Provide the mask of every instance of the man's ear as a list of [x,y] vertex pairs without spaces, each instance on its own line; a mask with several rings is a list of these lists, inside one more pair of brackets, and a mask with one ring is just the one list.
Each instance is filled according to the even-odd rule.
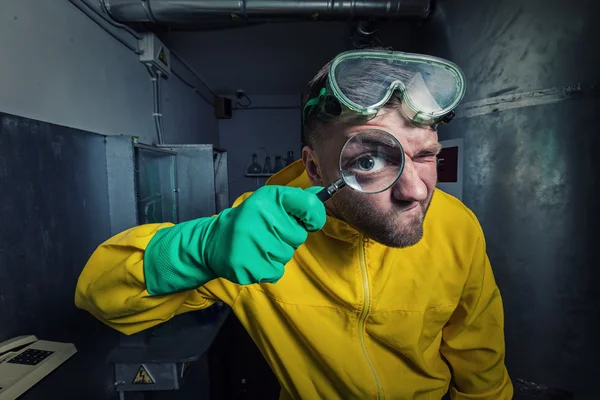
[[308,176],[313,186],[324,186],[322,175],[319,167],[319,163],[318,158],[316,154],[313,149],[305,145],[302,150],[302,161],[305,167]]

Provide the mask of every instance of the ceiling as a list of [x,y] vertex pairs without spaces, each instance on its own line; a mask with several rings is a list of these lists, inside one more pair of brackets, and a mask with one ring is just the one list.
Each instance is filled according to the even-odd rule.
[[[273,23],[237,28],[198,32],[170,32],[167,36],[168,45],[177,51],[211,87],[218,95],[230,95],[240,88],[250,95],[290,95],[303,93],[309,81],[325,63],[338,53],[352,48],[351,37],[354,29],[348,22],[311,22]],[[398,50],[403,50],[409,43],[409,29],[407,24],[387,22],[380,26],[378,36],[386,46],[392,46]]]

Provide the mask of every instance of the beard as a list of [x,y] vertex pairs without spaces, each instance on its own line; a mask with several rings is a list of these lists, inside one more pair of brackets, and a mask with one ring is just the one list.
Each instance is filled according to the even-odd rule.
[[401,248],[412,246],[416,244],[422,239],[424,232],[424,220],[432,199],[433,193],[426,199],[418,203],[419,212],[402,213],[414,204],[414,202],[396,200],[393,204],[393,208],[386,212],[380,212],[373,208],[366,195],[357,193],[351,190],[337,192],[331,199],[338,213],[343,220],[367,237],[371,238],[377,242],[390,247]]

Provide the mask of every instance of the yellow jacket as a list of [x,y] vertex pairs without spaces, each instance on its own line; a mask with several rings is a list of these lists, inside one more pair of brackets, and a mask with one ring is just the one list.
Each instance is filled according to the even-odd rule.
[[[110,238],[94,252],[81,274],[75,293],[75,304],[110,326],[126,334],[132,334],[164,322],[177,314],[204,308],[219,300],[229,305],[260,349],[279,379],[282,399],[440,399],[449,388],[453,399],[512,399],[513,387],[504,364],[504,326],[502,301],[487,257],[483,233],[475,216],[458,199],[436,190],[426,219],[424,239],[415,246],[403,249],[389,248],[368,239],[342,221],[329,217],[323,230],[311,234],[287,265],[282,279],[276,284],[238,285],[224,279],[217,279],[196,290],[151,298],[145,288],[143,269],[144,250],[156,231],[173,224],[154,224],[138,226]],[[309,187],[310,183],[301,163],[295,163],[270,179],[269,184]],[[247,194],[236,201],[237,206]]]

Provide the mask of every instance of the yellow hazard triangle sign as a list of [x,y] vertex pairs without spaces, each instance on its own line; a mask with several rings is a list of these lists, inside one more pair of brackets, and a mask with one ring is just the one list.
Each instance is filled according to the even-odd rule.
[[169,65],[164,48],[165,47],[161,47],[160,52],[159,50],[158,58],[164,65],[168,67]]
[[141,365],[136,374],[133,380],[132,384],[154,384],[155,382],[147,370],[144,365]]

